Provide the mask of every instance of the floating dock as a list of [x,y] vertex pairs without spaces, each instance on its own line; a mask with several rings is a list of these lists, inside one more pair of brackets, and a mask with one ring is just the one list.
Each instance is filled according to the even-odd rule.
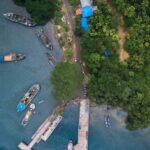
[[22,150],[31,150],[32,148],[35,144],[40,142],[41,140],[46,141],[50,136],[56,128],[61,121],[62,120],[62,116],[53,114],[49,116],[41,125],[37,130],[34,135],[33,135],[31,139],[33,140],[27,145],[25,143],[21,142],[18,146],[19,149]]
[[74,146],[74,150],[88,150],[88,139],[89,123],[89,99],[84,99],[80,101],[80,111],[79,118],[78,133],[78,141],[77,145]]

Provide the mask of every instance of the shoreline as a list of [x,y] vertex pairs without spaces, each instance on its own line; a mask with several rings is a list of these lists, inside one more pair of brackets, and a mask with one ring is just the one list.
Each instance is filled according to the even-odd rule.
[[[101,117],[106,115],[109,114],[110,116],[111,117],[117,121],[117,123],[120,123],[118,124],[126,128],[126,121],[125,123],[127,116],[127,114],[124,110],[123,112],[123,109],[119,107],[113,108],[112,108],[109,110],[107,110],[107,105],[104,104],[100,105],[90,106],[91,109],[98,109],[100,111],[101,115]],[[91,116],[91,113],[90,114]]]
[[[50,99],[53,97],[45,97],[47,93],[50,95],[49,88],[48,89],[46,85],[42,90],[44,91],[36,101],[43,96],[44,96],[45,102],[41,105],[37,106],[39,107],[38,113],[33,120],[26,130],[18,127],[20,126],[15,124],[19,122],[18,116],[16,114],[7,112],[8,113],[5,119],[4,115],[1,121],[4,123],[9,119],[8,123],[12,123],[10,131],[9,128],[9,124],[3,125],[2,123],[3,136],[1,143],[0,149],[5,148],[15,150],[14,146],[17,142],[18,144],[18,138],[20,142],[20,138],[28,141],[29,138],[31,133],[35,130],[36,126],[41,123],[41,122],[45,117],[48,112],[45,111],[53,110],[52,111],[58,106],[59,106],[58,101],[54,100],[58,103],[55,106],[52,101],[47,100],[47,98]],[[54,134],[52,138],[47,141],[47,143],[42,144],[37,147],[34,148],[37,149],[48,149],[46,148],[57,150],[62,149],[68,139],[71,138],[75,141],[76,141],[76,131],[77,130],[73,129],[77,127],[77,119],[78,111],[77,107],[73,107],[70,105],[74,105],[77,106],[79,102],[79,101],[72,100],[64,107],[65,111],[65,118],[63,122],[56,132]],[[110,150],[112,150],[115,143],[117,145],[116,149],[120,147],[120,150],[122,149],[121,147],[125,145],[121,141],[117,143],[115,140],[117,139],[117,135],[113,136],[112,137],[112,133],[111,136],[107,135],[107,133],[109,134],[113,129],[109,130],[109,131],[104,127],[105,131],[104,132],[106,138],[103,138],[103,136],[101,132],[96,133],[98,129],[98,131],[104,129],[99,126],[93,125],[96,132],[90,129],[89,131],[93,134],[91,135],[90,136],[91,140],[89,140],[89,146],[90,146],[89,150],[98,149],[108,150],[109,148],[107,147],[108,143],[110,145]],[[91,106],[90,116],[91,115],[97,122],[97,118],[92,116],[96,114],[97,114],[96,107],[98,108],[97,110],[99,111],[99,107],[103,107],[100,105],[95,104],[95,106]],[[98,112],[98,115],[103,118],[102,119],[100,123],[104,126],[103,124],[104,122],[104,118],[102,114]],[[114,143],[109,143],[111,141],[107,141],[107,137],[111,137]],[[7,99],[7,97],[5,98],[4,96],[4,105],[5,103],[9,104],[10,103]],[[47,32],[49,34],[50,38],[50,39],[55,37],[51,33],[51,28],[49,33]],[[48,82],[45,85],[50,84],[48,79],[46,82],[44,78],[43,77],[42,83]],[[40,118],[43,112],[43,111],[47,112],[46,113],[40,120]],[[20,89],[19,88],[15,90],[19,90],[14,94],[20,93]],[[105,111],[106,106],[102,110],[103,114]],[[56,56],[57,54],[54,49],[54,51],[52,51]],[[50,105],[48,109],[46,108],[48,103]],[[15,109],[13,105],[11,105],[11,109]],[[115,123],[113,127],[118,128]],[[44,54],[45,50],[46,49],[42,48],[43,52]],[[11,116],[11,121],[8,117],[8,115]],[[48,68],[48,64],[46,69],[50,72]],[[25,85],[27,86],[28,82],[26,83],[25,81]],[[16,81],[22,81],[21,79],[20,79]],[[10,88],[11,87],[11,83],[9,83]],[[21,85],[21,82],[17,85]],[[4,131],[6,131],[4,135],[3,133]],[[99,141],[100,145],[97,145]],[[133,143],[134,146],[137,143]],[[44,77],[43,73],[41,76]],[[145,149],[139,149],[142,150],[147,150]],[[13,102],[11,99],[11,104]],[[137,145],[137,150],[139,150]],[[11,89],[13,89],[13,85]],[[114,115],[116,115],[115,113],[114,111]],[[98,136],[96,136],[97,133]],[[12,137],[15,136],[15,138]],[[102,141],[105,140],[104,142]],[[103,147],[100,146],[105,146]],[[131,148],[132,150],[132,145]]]

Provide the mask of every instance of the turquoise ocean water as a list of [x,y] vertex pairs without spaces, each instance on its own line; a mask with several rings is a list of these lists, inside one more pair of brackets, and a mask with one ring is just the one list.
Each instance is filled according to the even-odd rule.
[[[24,53],[26,55],[26,59],[20,62],[16,63],[10,63],[0,64],[0,150],[17,150],[17,146],[21,140],[25,141],[29,143],[32,135],[53,109],[57,104],[57,103],[51,94],[51,85],[49,82],[50,75],[53,68],[48,64],[47,58],[45,54],[47,51],[43,46],[38,40],[35,34],[35,28],[27,28],[21,25],[13,23],[3,18],[2,13],[10,12],[14,12],[25,15],[28,15],[26,11],[22,8],[14,5],[12,0],[0,0],[0,54],[5,54],[11,51]],[[89,150],[150,150],[150,129],[147,129],[138,131],[130,132],[124,128],[118,125],[114,119],[112,129],[106,129],[103,122],[103,118],[98,108],[92,108],[90,118],[89,143]],[[65,110],[64,118],[62,122],[45,144],[45,142],[41,142],[35,145],[34,150],[64,150],[67,143],[69,139],[72,139],[76,144],[77,140],[78,113],[78,106],[71,104]],[[35,83],[41,83],[41,91],[34,100],[34,102],[36,105],[36,113],[31,120],[28,126],[24,129],[20,124],[24,113],[20,114],[16,112],[16,105],[20,99],[30,86]],[[62,53],[55,38],[52,35],[51,39],[53,42],[55,50],[52,52],[56,57],[59,61],[62,57]],[[40,104],[37,103],[41,100],[44,100],[44,103]]]

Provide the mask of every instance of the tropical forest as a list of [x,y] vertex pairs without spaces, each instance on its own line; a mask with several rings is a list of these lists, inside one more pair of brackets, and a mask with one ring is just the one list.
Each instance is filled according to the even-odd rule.
[[128,114],[127,121],[126,119],[127,126],[130,130],[147,127],[150,123],[150,0],[114,0],[110,1],[104,0],[95,0],[93,4],[98,6],[98,10],[93,16],[88,19],[89,24],[89,28],[88,32],[83,32],[80,26],[79,17],[76,18],[77,25],[76,29],[75,34],[80,37],[81,43],[81,56],[87,67],[89,81],[88,86],[88,93],[90,100],[97,104],[108,104],[114,107],[118,106],[123,108]]
[[50,19],[54,18],[56,10],[58,10],[58,1],[50,0],[14,0],[14,1],[17,5],[24,6],[25,6],[27,10],[31,15],[31,16],[36,23],[40,25],[43,25],[47,23]]

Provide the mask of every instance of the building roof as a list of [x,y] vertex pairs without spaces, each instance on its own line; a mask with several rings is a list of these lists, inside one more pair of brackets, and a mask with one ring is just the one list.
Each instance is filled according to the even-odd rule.
[[82,7],[91,6],[91,0],[80,0],[81,4]]
[[87,18],[81,18],[81,24],[82,28],[86,31],[88,31],[88,25]]
[[77,8],[76,11],[76,15],[81,15],[82,13],[81,9],[79,8]]
[[89,17],[93,16],[93,10],[91,6],[86,6],[88,7],[83,7],[82,10],[82,17]]

